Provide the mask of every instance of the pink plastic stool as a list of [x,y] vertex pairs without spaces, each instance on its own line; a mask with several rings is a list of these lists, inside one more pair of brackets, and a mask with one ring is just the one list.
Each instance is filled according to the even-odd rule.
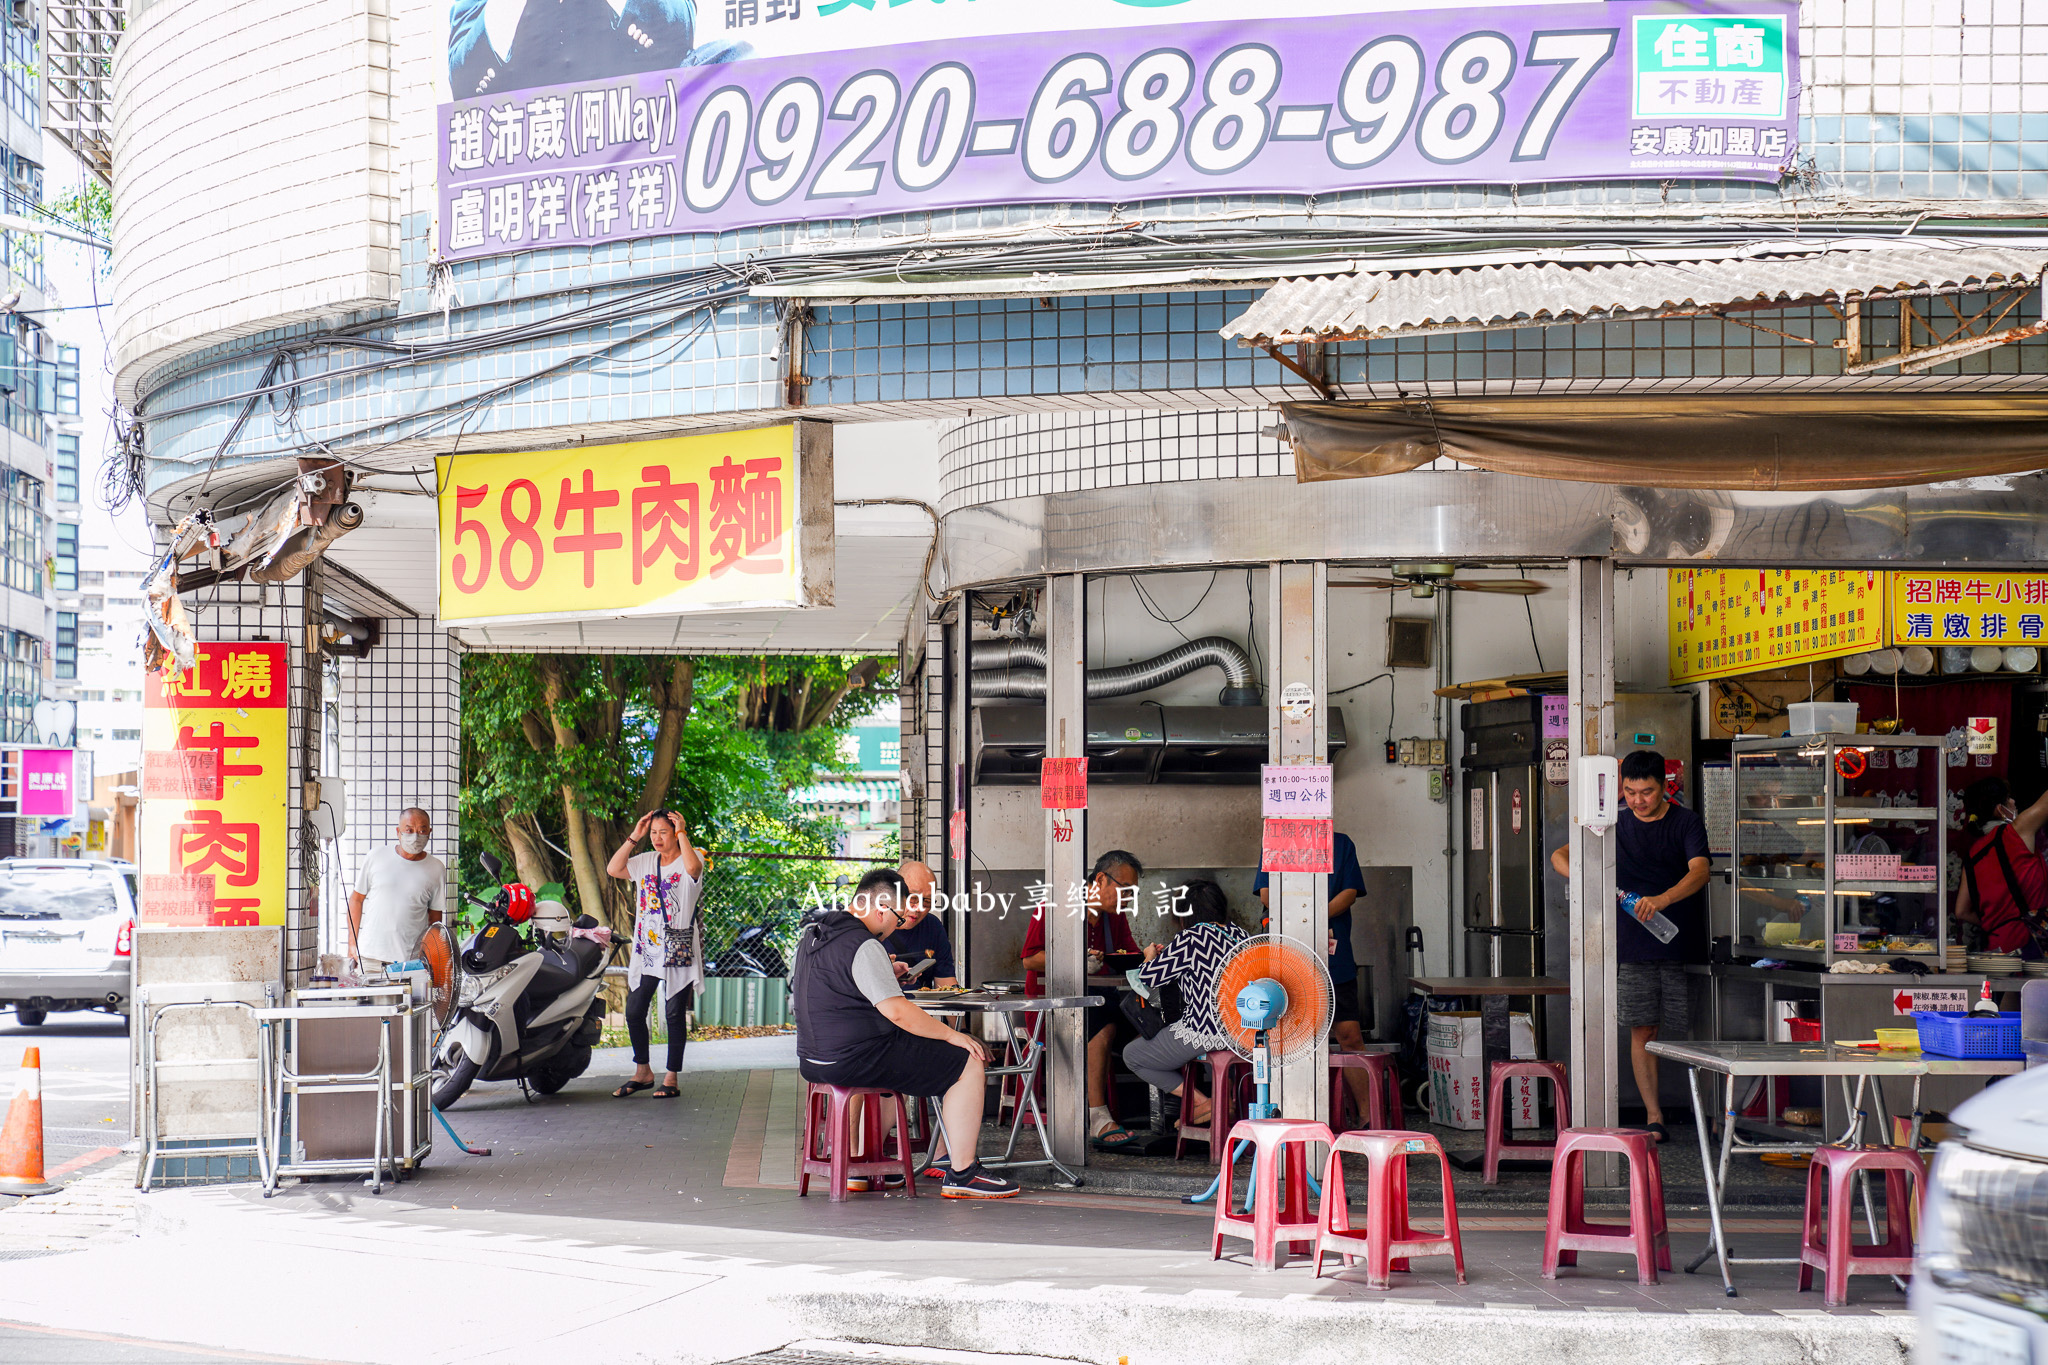
[[1237,1101],[1235,1081],[1239,1072],[1249,1078],[1251,1065],[1231,1050],[1210,1051],[1204,1060],[1189,1062],[1183,1069],[1180,1099],[1184,1116],[1190,1108],[1200,1068],[1206,1063],[1209,1073],[1209,1094],[1212,1101],[1212,1116],[1206,1126],[1191,1125],[1183,1116],[1176,1129],[1175,1159],[1180,1160],[1185,1145],[1189,1140],[1206,1142],[1212,1162],[1221,1159],[1223,1137],[1242,1110]]
[[[831,1202],[844,1202],[849,1176],[875,1177],[900,1172],[910,1195],[916,1196],[911,1143],[899,1141],[895,1157],[884,1156],[880,1103],[894,1102],[897,1134],[908,1132],[909,1119],[902,1096],[886,1090],[808,1083],[798,1191],[800,1196],[806,1195],[812,1174],[829,1177]],[[857,1142],[851,1130],[850,1112],[855,1097],[867,1097]]]
[[[1625,1129],[1568,1129],[1559,1132],[1552,1172],[1542,1269],[1543,1278],[1556,1279],[1560,1265],[1575,1266],[1579,1250],[1609,1251],[1635,1255],[1640,1285],[1656,1285],[1659,1271],[1672,1269],[1660,1166],[1654,1137],[1648,1131]],[[1627,1157],[1629,1170],[1630,1214],[1628,1225],[1597,1224],[1586,1221],[1584,1205],[1584,1156],[1593,1151],[1617,1152]]]
[[[1332,1131],[1339,1134],[1359,1128],[1377,1131],[1402,1130],[1405,1125],[1405,1113],[1400,1093],[1399,1075],[1391,1053],[1348,1053],[1333,1051],[1329,1054]],[[1352,1124],[1346,1119],[1358,1114],[1357,1103],[1345,1076],[1347,1070],[1366,1070],[1369,1080],[1367,1110],[1360,1123]]]
[[[1910,1149],[1888,1147],[1858,1148],[1822,1146],[1814,1151],[1808,1173],[1798,1290],[1809,1290],[1815,1268],[1823,1271],[1824,1303],[1831,1308],[1847,1305],[1849,1276],[1855,1274],[1912,1275],[1914,1241],[1912,1227],[1925,1193],[1926,1169],[1923,1159]],[[1859,1172],[1883,1172],[1885,1181],[1885,1240],[1874,1245],[1853,1242],[1854,1178]],[[1907,1176],[1912,1177],[1911,1212],[1908,1205]],[[1822,1195],[1826,1196],[1824,1225]]]
[[[1320,1278],[1325,1252],[1338,1252],[1347,1268],[1360,1256],[1366,1261],[1368,1286],[1378,1289],[1390,1288],[1390,1272],[1410,1270],[1409,1256],[1452,1255],[1460,1285],[1466,1282],[1455,1194],[1448,1159],[1437,1139],[1426,1133],[1402,1131],[1353,1131],[1336,1136],[1325,1168],[1322,1209],[1315,1255],[1315,1277]],[[1439,1160],[1443,1195],[1444,1231],[1433,1237],[1413,1227],[1409,1219],[1407,1168],[1409,1156],[1432,1154]],[[1368,1157],[1367,1222],[1363,1236],[1351,1230],[1341,1155],[1348,1151]]]
[[1554,1061],[1520,1060],[1494,1062],[1491,1068],[1487,1101],[1482,1118],[1486,1132],[1483,1182],[1490,1185],[1498,1183],[1498,1168],[1502,1157],[1556,1159],[1556,1140],[1545,1142],[1510,1142],[1505,1135],[1509,1129],[1506,1085],[1509,1078],[1521,1076],[1545,1078],[1553,1083],[1555,1132],[1560,1135],[1570,1127],[1570,1105],[1565,1065]]
[[[1287,1240],[1291,1254],[1308,1254],[1319,1234],[1319,1225],[1308,1204],[1308,1144],[1333,1142],[1331,1131],[1321,1122],[1280,1119],[1240,1120],[1229,1130],[1218,1162],[1221,1174],[1215,1199],[1217,1203],[1212,1240],[1212,1259],[1220,1259],[1225,1236],[1248,1238],[1252,1243],[1253,1265],[1258,1270],[1275,1270],[1279,1260],[1278,1243]],[[1249,1218],[1234,1213],[1230,1153],[1241,1139],[1253,1146]],[[1285,1162],[1285,1200],[1283,1208],[1279,1186],[1283,1157]]]

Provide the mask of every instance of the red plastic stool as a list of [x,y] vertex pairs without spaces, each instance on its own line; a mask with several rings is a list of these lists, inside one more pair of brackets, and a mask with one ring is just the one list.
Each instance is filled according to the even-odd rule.
[[[829,1177],[831,1202],[844,1202],[848,1177],[900,1173],[911,1196],[916,1197],[911,1145],[898,1141],[896,1157],[884,1157],[880,1104],[886,1100],[895,1104],[896,1131],[900,1134],[908,1130],[908,1116],[902,1096],[887,1090],[808,1083],[803,1140],[799,1170],[799,1196],[806,1195],[812,1174]],[[868,1097],[857,1143],[851,1131],[849,1115],[854,1097]]]
[[1505,1102],[1506,1084],[1510,1077],[1525,1076],[1549,1079],[1553,1083],[1555,1132],[1560,1135],[1570,1127],[1570,1107],[1566,1069],[1563,1063],[1551,1061],[1520,1060],[1494,1062],[1490,1072],[1488,1096],[1482,1120],[1486,1130],[1483,1183],[1497,1184],[1499,1162],[1504,1156],[1516,1158],[1541,1157],[1556,1161],[1556,1138],[1548,1142],[1518,1142],[1507,1140],[1508,1108]]
[[[1466,1282],[1455,1194],[1447,1156],[1437,1139],[1426,1133],[1402,1131],[1352,1131],[1335,1137],[1325,1170],[1321,1217],[1315,1255],[1315,1277],[1320,1278],[1325,1252],[1338,1252],[1347,1268],[1360,1256],[1366,1261],[1368,1286],[1379,1289],[1390,1288],[1390,1272],[1410,1270],[1409,1256],[1452,1255],[1460,1285]],[[1444,1218],[1444,1232],[1433,1237],[1413,1227],[1409,1220],[1407,1166],[1410,1155],[1435,1155],[1440,1164]],[[1341,1157],[1347,1151],[1368,1157],[1367,1225],[1363,1236],[1351,1230]]]
[[[1612,1251],[1636,1256],[1639,1284],[1657,1285],[1657,1271],[1672,1269],[1660,1166],[1655,1138],[1647,1131],[1627,1129],[1561,1129],[1553,1164],[1542,1268],[1543,1278],[1557,1279],[1559,1265],[1575,1266],[1579,1250]],[[1584,1156],[1593,1151],[1617,1152],[1627,1157],[1629,1170],[1630,1216],[1626,1225],[1587,1222],[1584,1207]]]
[[[1333,1050],[1329,1055],[1331,1129],[1338,1134],[1360,1128],[1377,1131],[1402,1130],[1405,1126],[1405,1112],[1401,1097],[1399,1075],[1392,1053],[1347,1053]],[[1358,1106],[1344,1073],[1349,1070],[1362,1070],[1368,1073],[1367,1111],[1358,1125],[1347,1122],[1347,1117],[1358,1114]]]
[[[1810,1289],[1814,1268],[1823,1271],[1824,1301],[1828,1307],[1845,1307],[1850,1274],[1910,1275],[1913,1271],[1913,1225],[1925,1193],[1926,1167],[1922,1157],[1908,1149],[1887,1147],[1851,1148],[1823,1145],[1814,1151],[1808,1173],[1798,1290]],[[1854,1179],[1859,1172],[1882,1172],[1885,1180],[1885,1242],[1857,1245],[1852,1233]],[[1906,1185],[1909,1174],[1913,1183],[1911,1212]],[[1825,1227],[1822,1220],[1822,1191],[1826,1190]]]
[[[1250,1064],[1231,1050],[1210,1051],[1204,1060],[1191,1062],[1183,1067],[1180,1097],[1183,1116],[1176,1129],[1175,1159],[1179,1160],[1188,1140],[1207,1143],[1212,1162],[1221,1159],[1224,1135],[1241,1112],[1233,1082],[1240,1071],[1247,1078],[1250,1074]],[[1206,1064],[1209,1072],[1212,1116],[1206,1127],[1189,1124],[1184,1116],[1190,1110],[1200,1068]]]
[[[1228,1132],[1220,1154],[1216,1215],[1212,1238],[1212,1259],[1220,1259],[1226,1235],[1250,1239],[1255,1269],[1274,1270],[1279,1261],[1278,1243],[1287,1241],[1293,1254],[1305,1254],[1312,1249],[1320,1227],[1308,1204],[1308,1144],[1333,1142],[1331,1131],[1321,1122],[1280,1119],[1240,1120]],[[1234,1213],[1231,1153],[1241,1139],[1253,1146],[1249,1218]],[[1282,1158],[1285,1162],[1284,1207],[1279,1183]]]

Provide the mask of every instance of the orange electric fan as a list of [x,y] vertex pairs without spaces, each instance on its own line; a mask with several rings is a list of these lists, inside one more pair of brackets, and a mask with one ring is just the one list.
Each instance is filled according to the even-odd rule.
[[[1276,935],[1260,935],[1243,941],[1226,960],[1217,977],[1216,996],[1219,1021],[1232,1050],[1251,1062],[1257,1097],[1248,1116],[1254,1119],[1278,1118],[1278,1106],[1270,1102],[1271,1063],[1313,1052],[1333,1024],[1334,1002],[1330,978],[1322,955],[1293,940]],[[1204,1194],[1186,1199],[1188,1203],[1202,1203],[1216,1194],[1223,1180],[1221,1173]],[[1230,1155],[1231,1167],[1246,1144],[1240,1141]]]
[[429,969],[431,985],[429,999],[432,1023],[437,1031],[446,1028],[453,1017],[461,989],[461,966],[453,934],[444,923],[437,922],[429,925],[421,940],[419,954]]

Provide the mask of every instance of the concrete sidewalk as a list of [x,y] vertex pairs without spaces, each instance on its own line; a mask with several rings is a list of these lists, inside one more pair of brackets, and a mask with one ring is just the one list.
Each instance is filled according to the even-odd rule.
[[[1389,1292],[1367,1290],[1359,1277],[1313,1279],[1304,1261],[1267,1275],[1208,1255],[1210,1210],[1139,1197],[1044,1191],[996,1204],[867,1194],[832,1206],[819,1188],[800,1201],[790,1186],[798,1080],[761,1041],[693,1046],[680,1100],[612,1099],[614,1059],[555,1097],[529,1105],[507,1087],[482,1088],[450,1115],[468,1141],[493,1147],[493,1156],[469,1159],[444,1142],[418,1177],[379,1197],[340,1181],[289,1188],[268,1202],[246,1186],[163,1192],[139,1201],[139,1237],[127,1243],[11,1264],[0,1284],[0,1319],[348,1362],[591,1360],[728,1361],[801,1340],[860,1341],[1113,1362],[1360,1361],[1432,1365],[1480,1350],[1585,1362],[1905,1362],[1912,1334],[1902,1297],[1884,1280],[1858,1279],[1851,1309],[1824,1312],[1817,1293],[1795,1295],[1791,1266],[1745,1269],[1731,1301],[1711,1271],[1638,1287],[1631,1262],[1590,1253],[1556,1282],[1539,1277],[1540,1216],[1492,1211],[1463,1218],[1470,1284],[1457,1286],[1447,1261],[1423,1260]],[[1797,1223],[1778,1216],[1737,1221],[1744,1253],[1787,1254]],[[1704,1243],[1699,1220],[1677,1220],[1673,1252],[1682,1262]]]

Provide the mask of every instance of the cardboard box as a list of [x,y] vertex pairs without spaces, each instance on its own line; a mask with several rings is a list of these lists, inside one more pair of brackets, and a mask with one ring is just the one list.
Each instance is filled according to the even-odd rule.
[[[1430,1120],[1433,1124],[1460,1129],[1482,1129],[1487,1086],[1483,1073],[1481,1017],[1476,1011],[1443,1011],[1430,1014],[1426,1044],[1430,1083]],[[1511,1129],[1527,1129],[1541,1126],[1536,1080],[1528,1077],[1511,1077],[1505,1092]],[[1535,1058],[1532,1021],[1527,1013],[1510,1015],[1510,1056],[1521,1061]]]
[[[1922,1146],[1931,1146],[1957,1137],[1956,1129],[1948,1122],[1935,1119],[1923,1119],[1921,1134]],[[1896,1115],[1892,1117],[1893,1145],[1905,1147],[1910,1135],[1912,1119],[1907,1115]]]

